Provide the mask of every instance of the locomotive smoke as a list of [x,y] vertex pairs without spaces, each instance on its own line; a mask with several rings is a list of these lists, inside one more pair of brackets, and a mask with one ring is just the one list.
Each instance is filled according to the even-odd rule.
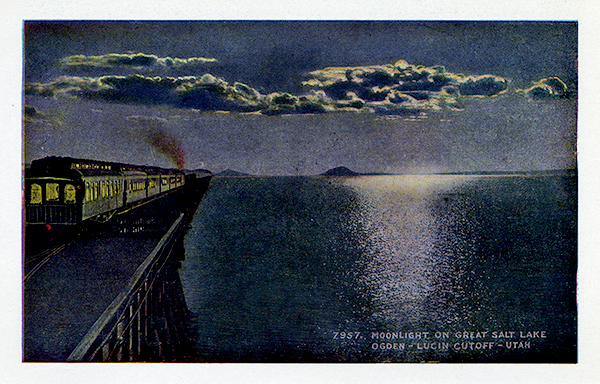
[[153,130],[148,133],[147,141],[162,154],[166,156],[174,162],[178,169],[183,169],[185,164],[184,153],[180,143],[173,137],[166,132],[159,130],[160,131]]
[[132,133],[136,136],[141,138],[150,145],[172,161],[178,169],[184,169],[185,163],[185,158],[183,148],[178,140],[163,128],[163,124],[166,120],[156,117],[130,116],[126,119],[131,121],[136,129]]

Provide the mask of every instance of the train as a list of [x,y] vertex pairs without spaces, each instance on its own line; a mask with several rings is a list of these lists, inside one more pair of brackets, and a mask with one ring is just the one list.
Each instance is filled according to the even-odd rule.
[[105,221],[117,212],[182,188],[196,178],[197,174],[191,171],[187,171],[149,166],[132,165],[120,163],[52,156],[32,161],[30,167],[25,170],[24,191],[25,225],[30,226],[44,225],[49,228],[56,225],[63,226],[77,225],[88,220]]

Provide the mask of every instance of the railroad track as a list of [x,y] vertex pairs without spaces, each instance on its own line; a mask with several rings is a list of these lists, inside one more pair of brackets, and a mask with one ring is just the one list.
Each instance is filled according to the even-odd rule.
[[23,284],[27,283],[27,281],[53,257],[67,247],[71,243],[63,243],[63,244],[50,248],[36,255],[25,260],[23,268],[24,272]]

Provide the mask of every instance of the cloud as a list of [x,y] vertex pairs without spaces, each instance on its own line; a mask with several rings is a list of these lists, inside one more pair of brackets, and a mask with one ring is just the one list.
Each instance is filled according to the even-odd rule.
[[54,111],[49,113],[40,111],[35,107],[31,105],[23,104],[23,123],[28,126],[35,125],[41,125],[55,128],[59,129],[64,125],[62,121],[60,112]]
[[24,118],[34,118],[42,116],[42,115],[34,106],[28,105],[24,105],[23,108],[23,114]]
[[50,83],[26,83],[24,90],[26,94],[69,99],[83,98],[99,100],[108,102],[156,105],[168,105],[181,108],[189,108],[201,111],[226,111],[244,113],[262,113],[268,115],[295,114],[311,114],[349,111],[362,113],[393,114],[400,115],[417,114],[421,111],[429,111],[438,110],[449,104],[452,109],[458,109],[452,93],[442,92],[438,95],[431,91],[414,90],[405,92],[389,86],[377,86],[357,92],[345,92],[341,98],[330,97],[325,90],[311,90],[306,94],[298,96],[283,92],[276,92],[264,95],[248,85],[237,82],[230,84],[224,80],[208,73],[200,77],[191,76],[183,77],[153,77],[140,75],[89,77],[73,77],[63,76]]
[[[60,98],[89,98],[110,102],[161,105],[195,109],[201,111],[224,111],[242,113],[260,113],[268,115],[295,114],[310,114],[340,112],[373,113],[381,115],[421,115],[430,111],[449,110],[457,111],[463,109],[462,98],[486,98],[495,97],[509,93],[509,79],[488,74],[476,76],[450,73],[442,66],[427,67],[409,64],[401,59],[393,64],[378,66],[348,67],[330,67],[308,73],[310,77],[302,83],[309,91],[303,95],[294,95],[284,92],[276,92],[265,95],[248,85],[237,82],[231,83],[207,73],[201,76],[187,76],[173,77],[140,75],[87,77],[63,76],[49,83],[27,83],[24,88],[26,94]],[[541,80],[528,89],[513,92],[533,98],[564,98],[570,95],[563,81],[554,77]],[[138,58],[132,62],[151,65],[160,59],[146,55],[149,59]]]
[[46,115],[33,106],[29,105],[23,105],[23,121],[26,123],[51,123],[51,122]]
[[232,85],[222,79],[209,74],[206,74],[199,78],[189,78],[176,87],[176,100],[175,104],[179,107],[192,108],[204,111],[215,111],[219,110],[241,112],[253,112],[264,108],[263,98],[259,92],[252,88],[242,83],[237,82]]
[[92,78],[70,77],[63,76],[49,83],[44,84],[40,83],[26,83],[24,87],[24,94],[37,95],[47,97],[77,98],[86,93],[100,92],[103,89],[109,89],[109,87],[103,86],[98,78]]
[[459,94],[462,96],[489,97],[497,96],[508,91],[508,80],[503,78],[491,75],[484,75],[482,76],[471,76],[460,79],[457,85]]
[[509,84],[508,79],[492,75],[472,76],[447,72],[443,66],[432,66],[412,65],[402,59],[392,64],[373,66],[345,67],[330,67],[310,72],[309,79],[303,82],[304,86],[313,89],[320,89],[338,105],[383,114],[407,114],[445,109],[458,110],[462,109],[459,99],[463,97],[474,97],[483,98],[499,96],[507,92]]
[[571,92],[563,81],[557,77],[551,77],[542,79],[534,83],[532,87],[525,89],[519,89],[515,91],[532,99],[565,99],[573,96]]
[[184,59],[167,57],[161,58],[154,55],[150,55],[142,53],[132,54],[123,54],[111,53],[111,54],[92,56],[76,55],[65,57],[59,61],[59,65],[65,69],[81,69],[85,70],[94,69],[113,69],[117,68],[121,69],[125,68],[140,69],[159,69],[163,68],[176,69],[191,69],[200,67],[204,67],[218,63],[218,60],[211,58],[195,57]]
[[25,94],[59,98],[84,98],[100,100],[110,102],[143,104],[168,105],[185,108],[191,108],[207,111],[223,110],[241,112],[252,112],[265,108],[264,103],[266,99],[256,90],[242,83],[237,82],[231,85],[222,79],[206,74],[200,77],[191,76],[183,77],[152,77],[139,75],[119,76],[104,76],[95,78],[63,76],[50,83],[27,83],[24,88]]
[[380,66],[344,67],[330,67],[309,73],[310,79],[303,83],[306,87],[323,89],[330,96],[335,99],[345,99],[347,92],[352,92],[362,99],[377,101],[378,97],[382,99],[386,96],[380,90],[397,91],[408,95],[412,94],[419,95],[423,98],[427,95],[434,97],[448,87],[453,87],[460,96],[471,96],[490,97],[500,95],[508,89],[508,80],[503,78],[491,75],[475,76],[468,76],[446,72],[443,66],[426,67],[409,64],[405,61],[401,60],[396,63]]

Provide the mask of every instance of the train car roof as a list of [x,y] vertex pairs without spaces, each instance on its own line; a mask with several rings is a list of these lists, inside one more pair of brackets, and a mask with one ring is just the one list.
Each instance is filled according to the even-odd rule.
[[27,173],[31,177],[35,177],[38,175],[46,176],[62,174],[66,175],[70,174],[74,177],[72,171],[76,171],[83,176],[119,175],[128,174],[141,174],[143,173],[151,175],[168,174],[183,174],[183,171],[150,166],[143,166],[112,162],[101,161],[86,159],[79,159],[67,157],[56,157],[52,156],[32,161],[31,166]]

